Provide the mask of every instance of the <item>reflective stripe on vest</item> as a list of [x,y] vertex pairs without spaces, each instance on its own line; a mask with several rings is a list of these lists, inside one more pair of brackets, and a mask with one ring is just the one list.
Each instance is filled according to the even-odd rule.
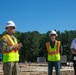
[[[19,61],[19,54],[18,54],[18,50],[12,50],[10,52],[3,52],[3,62],[12,62],[12,61]],[[11,37],[7,34],[5,36],[2,37],[6,39],[7,44],[9,48],[9,46],[14,46],[17,42],[16,38],[14,39],[14,41],[11,39]],[[15,42],[14,42],[15,41]]]
[[48,53],[48,61],[59,61],[60,59],[60,52],[59,54],[60,50],[59,51],[60,47],[60,41],[56,41],[55,44],[54,48],[53,49],[50,45],[50,42],[47,42],[46,45]]

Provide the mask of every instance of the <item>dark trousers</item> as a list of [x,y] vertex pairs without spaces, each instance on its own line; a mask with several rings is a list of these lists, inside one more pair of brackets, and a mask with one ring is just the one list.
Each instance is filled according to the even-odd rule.
[[76,62],[75,60],[73,64],[74,70],[74,75],[76,75]]
[[55,62],[49,61],[48,62],[48,75],[52,75],[53,67],[54,66],[56,71],[56,75],[60,75],[60,61]]

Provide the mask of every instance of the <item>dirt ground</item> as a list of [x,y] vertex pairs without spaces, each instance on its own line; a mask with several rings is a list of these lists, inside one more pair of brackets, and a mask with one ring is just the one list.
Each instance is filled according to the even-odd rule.
[[[49,75],[45,72],[38,72],[40,73],[36,72],[22,72],[18,75]],[[62,75],[74,75],[73,72],[64,72],[62,73],[60,74]],[[55,73],[52,75],[57,75]]]
[[[19,63],[19,75],[49,75],[47,74],[48,70],[46,69],[48,69],[47,64],[43,64],[33,63],[31,64]],[[61,71],[61,75],[74,75],[73,71],[73,67],[63,67],[59,70]],[[0,75],[3,75],[2,64],[0,64]],[[53,69],[53,75],[57,75],[55,73],[55,69]]]

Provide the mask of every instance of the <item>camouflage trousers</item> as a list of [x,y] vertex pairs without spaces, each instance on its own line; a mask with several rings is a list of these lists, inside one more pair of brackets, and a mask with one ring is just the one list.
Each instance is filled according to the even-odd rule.
[[3,69],[4,75],[18,75],[18,62],[5,62],[7,63],[3,63]]

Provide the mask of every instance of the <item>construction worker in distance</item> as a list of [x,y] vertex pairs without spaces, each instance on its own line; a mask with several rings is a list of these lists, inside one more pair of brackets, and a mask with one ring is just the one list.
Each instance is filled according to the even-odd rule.
[[21,49],[22,45],[20,42],[18,45],[17,40],[13,34],[15,32],[16,26],[14,22],[12,21],[8,21],[6,24],[5,29],[7,30],[7,34],[5,34],[2,38],[0,42],[0,48],[3,55],[3,69],[4,75],[18,75],[18,66],[19,56],[19,52],[18,54],[20,47]]
[[46,43],[46,46],[48,54],[48,59],[47,57],[48,61],[48,75],[52,75],[53,67],[54,66],[56,71],[56,75],[60,75],[60,54],[62,51],[62,47],[60,41],[56,40],[56,38],[58,35],[55,30],[51,30],[50,35],[49,33],[50,39],[50,41]]

